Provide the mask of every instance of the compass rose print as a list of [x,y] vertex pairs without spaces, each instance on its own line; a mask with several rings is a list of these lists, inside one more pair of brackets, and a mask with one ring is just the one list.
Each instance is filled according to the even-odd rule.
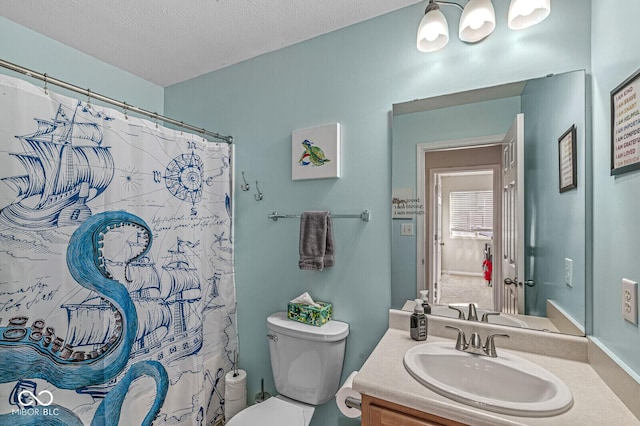
[[200,156],[193,152],[189,154],[181,154],[173,159],[166,168],[164,179],[167,188],[171,194],[181,200],[189,202],[193,205],[202,200],[203,170],[204,166]]

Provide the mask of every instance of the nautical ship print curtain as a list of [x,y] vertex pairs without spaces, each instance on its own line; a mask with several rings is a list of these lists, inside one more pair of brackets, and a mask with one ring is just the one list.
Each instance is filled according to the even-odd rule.
[[57,94],[15,78],[0,75],[0,424],[23,425],[211,425],[223,416],[224,374],[231,369],[232,354],[237,347],[232,233],[230,147],[148,121]]

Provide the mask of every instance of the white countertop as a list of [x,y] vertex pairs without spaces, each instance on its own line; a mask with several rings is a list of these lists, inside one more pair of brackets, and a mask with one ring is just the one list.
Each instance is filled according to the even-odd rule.
[[[412,340],[408,330],[390,328],[384,336],[353,380],[353,389],[361,393],[439,416],[475,426],[514,425],[578,425],[582,426],[597,425],[640,425],[640,422],[616,396],[588,363],[579,361],[501,348],[497,345],[498,357],[501,351],[510,352],[544,367],[566,383],[572,391],[574,403],[571,409],[559,415],[550,417],[519,417],[490,412],[453,401],[432,391],[419,383],[407,372],[403,364],[404,354],[410,347],[424,343]],[[450,341],[453,347],[456,341],[431,334],[426,342],[443,341]]]

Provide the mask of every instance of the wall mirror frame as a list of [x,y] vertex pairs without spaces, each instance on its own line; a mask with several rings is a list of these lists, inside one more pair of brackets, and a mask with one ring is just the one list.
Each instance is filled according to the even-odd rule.
[[[478,316],[494,311],[501,314],[487,316],[488,322],[579,335],[585,335],[587,275],[587,225],[590,215],[590,141],[587,120],[587,84],[585,70],[580,70],[533,79],[400,103],[393,105],[392,140],[392,309],[410,308],[406,301],[419,297],[421,290],[428,290],[434,314],[458,318],[459,312],[448,306],[453,305],[468,315],[470,302],[477,308]],[[559,168],[558,138],[572,126],[576,127],[577,186],[569,191],[559,192]],[[518,164],[515,180],[505,175],[506,164]],[[479,198],[490,205],[489,213],[479,214]],[[487,276],[487,259],[491,260],[491,272]],[[518,149],[517,136],[522,140]]]

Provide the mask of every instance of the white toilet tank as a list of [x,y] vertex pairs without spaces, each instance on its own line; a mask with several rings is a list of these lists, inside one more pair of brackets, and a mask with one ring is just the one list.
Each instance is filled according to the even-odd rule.
[[286,312],[278,312],[268,317],[267,322],[272,370],[277,391],[281,394],[292,399],[312,405],[318,405],[326,402],[333,398],[339,387],[344,357],[346,338],[349,333],[349,324],[332,320],[320,327],[312,326],[288,319]]

